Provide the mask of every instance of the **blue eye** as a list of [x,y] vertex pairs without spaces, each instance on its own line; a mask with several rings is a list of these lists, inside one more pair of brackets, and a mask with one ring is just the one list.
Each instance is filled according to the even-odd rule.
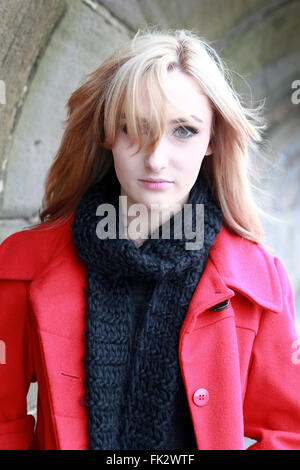
[[180,127],[175,128],[174,133],[175,136],[176,131],[183,131],[183,133],[177,134],[177,137],[184,139],[192,137],[194,135],[199,133],[200,132],[196,129],[192,127],[178,126]]

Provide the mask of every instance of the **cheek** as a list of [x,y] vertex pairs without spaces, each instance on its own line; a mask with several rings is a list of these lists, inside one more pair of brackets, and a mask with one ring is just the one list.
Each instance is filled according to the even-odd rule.
[[126,172],[124,170],[124,159],[122,153],[118,147],[119,146],[114,146],[112,149],[113,158],[115,171],[118,179],[121,184],[122,184],[122,175],[126,174]]
[[198,146],[197,150],[193,149],[185,149],[185,151],[179,156],[182,158],[177,158],[176,161],[177,167],[181,173],[183,173],[187,175],[194,175],[196,171],[198,173],[200,169],[204,156],[204,152],[201,152],[201,151]]
[[187,151],[183,159],[177,161],[177,170],[180,175],[179,182],[182,188],[186,189],[192,187],[196,180],[199,173],[204,156],[202,153],[199,153],[199,147],[197,152]]
[[132,154],[133,154],[133,150],[132,148],[128,148],[127,142],[123,140],[120,136],[116,141],[114,146],[112,148],[112,152],[114,161],[116,166],[124,168],[129,167],[133,167],[136,160]]
[[122,168],[122,167],[124,164],[124,159],[122,155],[123,154],[117,151],[114,151],[113,154],[114,164],[116,169],[118,168]]
[[112,149],[114,164],[116,174],[119,181],[122,187],[127,191],[132,179],[136,173],[136,162],[135,158],[119,147],[115,146]]
[[123,150],[120,145],[116,145],[112,148],[112,152],[114,161],[115,168],[121,168],[126,167],[126,152],[124,152],[124,148]]

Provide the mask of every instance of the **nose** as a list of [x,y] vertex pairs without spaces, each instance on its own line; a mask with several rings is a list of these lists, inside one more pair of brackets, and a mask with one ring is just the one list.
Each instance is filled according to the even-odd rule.
[[165,146],[162,141],[161,141],[153,152],[148,155],[145,156],[145,165],[152,173],[156,173],[158,174],[162,172],[162,170],[168,166],[168,161],[167,150]]

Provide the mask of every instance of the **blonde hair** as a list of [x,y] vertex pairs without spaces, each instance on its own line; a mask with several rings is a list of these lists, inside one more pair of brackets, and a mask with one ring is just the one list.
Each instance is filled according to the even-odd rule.
[[[112,149],[118,131],[121,115],[125,112],[128,135],[131,144],[138,142],[138,152],[146,146],[145,150],[150,151],[154,149],[163,135],[165,126],[165,108],[168,101],[176,106],[166,92],[166,73],[175,68],[188,74],[196,80],[210,101],[214,114],[211,143],[213,154],[203,160],[201,170],[206,174],[212,191],[224,215],[224,223],[230,231],[255,242],[263,243],[264,231],[258,214],[265,212],[255,204],[250,177],[255,178],[257,168],[251,167],[251,154],[257,152],[266,125],[261,115],[262,106],[248,108],[233,87],[231,73],[213,47],[193,31],[182,29],[159,30],[156,26],[138,30],[134,38],[104,61],[100,67],[86,76],[87,80],[72,94],[67,103],[68,116],[61,144],[46,179],[43,209],[39,214],[42,223],[60,221],[72,214],[81,198],[91,185],[101,180],[113,164]],[[139,131],[139,99],[141,87],[146,90],[150,101],[150,119],[153,138],[146,143]],[[194,120],[188,115],[189,122]]]

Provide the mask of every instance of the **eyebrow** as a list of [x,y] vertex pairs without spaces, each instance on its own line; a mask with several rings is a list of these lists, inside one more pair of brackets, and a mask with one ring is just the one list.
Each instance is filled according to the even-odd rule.
[[[184,123],[188,122],[187,119],[182,117],[182,118],[173,119],[169,121],[170,124],[179,123]],[[205,122],[200,118],[195,115],[191,115],[189,116],[202,123]],[[144,118],[142,118],[140,119],[144,122],[148,122],[148,119]],[[122,119],[125,119],[126,117],[124,112],[121,116]]]
[[[172,123],[183,122],[187,122],[187,119],[185,118],[176,118],[178,119],[174,119],[168,122]],[[190,115],[190,117],[191,117],[198,121],[199,122],[203,123],[204,121],[200,118],[194,115]]]

